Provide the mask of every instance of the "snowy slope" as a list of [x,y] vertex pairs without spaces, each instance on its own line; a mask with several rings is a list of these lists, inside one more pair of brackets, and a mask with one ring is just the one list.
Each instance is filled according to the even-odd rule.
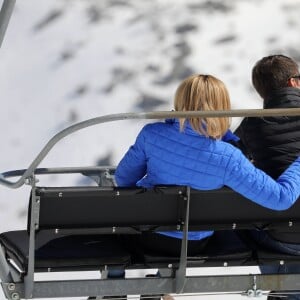
[[[1,94],[0,127],[1,145],[0,172],[27,167],[50,138],[59,131],[76,122],[102,115],[115,113],[160,110],[171,110],[173,94],[178,83],[189,74],[198,72],[214,74],[225,82],[231,93],[233,108],[261,108],[261,102],[251,86],[250,75],[253,64],[263,56],[276,53],[285,53],[300,62],[299,20],[300,0],[157,0],[18,0],[0,54],[0,80]],[[144,122],[140,121],[121,121],[114,124],[101,125],[75,134],[60,142],[41,165],[45,167],[66,166],[84,166],[100,164],[116,164],[133,140]],[[29,188],[25,187],[17,191],[0,187],[0,231],[25,227],[26,206]],[[61,183],[61,177],[53,176],[49,179],[53,185]],[[232,121],[235,128],[240,120],[236,119]]]

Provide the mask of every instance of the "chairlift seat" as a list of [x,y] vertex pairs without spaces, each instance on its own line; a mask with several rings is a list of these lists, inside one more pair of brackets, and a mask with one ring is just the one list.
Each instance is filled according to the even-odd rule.
[[[211,236],[203,252],[193,256],[189,256],[187,260],[187,267],[211,267],[234,266],[249,266],[258,264],[254,257],[253,252],[239,237],[237,233],[231,230],[224,230],[222,231],[216,231],[212,237]],[[177,267],[179,262],[179,257],[163,256],[146,252],[144,255],[146,265],[153,267],[166,267],[170,264]]]
[[[139,290],[144,294],[156,294],[177,292],[203,292],[217,288],[210,278],[201,277],[189,278],[185,276],[186,268],[264,265],[280,265],[282,262],[297,265],[300,261],[297,256],[269,253],[260,248],[256,249],[248,246],[237,234],[237,230],[259,228],[263,230],[278,228],[290,228],[292,223],[297,230],[300,219],[300,203],[285,211],[277,212],[264,208],[246,199],[228,188],[210,191],[198,191],[182,186],[158,186],[152,189],[138,188],[95,187],[33,187],[30,199],[27,230],[6,232],[0,235],[1,252],[6,261],[0,259],[0,272],[3,288],[7,298],[14,298],[13,293],[9,288],[12,283],[15,287],[14,292],[24,298],[66,297],[92,295],[112,295],[137,294]],[[119,237],[137,235],[147,232],[178,230],[182,231],[187,230],[215,230],[215,234],[209,241],[205,250],[197,256],[187,257],[183,250],[179,258],[161,256],[154,253],[148,253],[142,249],[133,249]],[[33,273],[47,271],[72,271],[119,269],[127,270],[157,268],[165,274],[163,278],[146,278],[128,279],[101,279],[94,281],[84,280],[76,282],[67,280],[46,282],[34,281]],[[224,283],[217,287],[218,291],[231,291],[237,289],[233,286],[228,286],[227,277],[212,277]],[[245,286],[245,277],[236,277],[241,286]],[[207,283],[194,284],[194,280]],[[59,286],[64,286],[64,290],[59,290]]]
[[[130,264],[130,255],[119,241],[117,236],[107,235],[76,235],[60,236],[52,230],[38,232],[36,237],[35,264],[35,272],[65,271],[101,270],[108,265],[112,268],[116,266],[121,269]],[[0,235],[0,244],[5,248],[7,256],[12,259],[17,266],[24,274],[27,272],[29,243],[29,236],[26,230],[6,232]]]

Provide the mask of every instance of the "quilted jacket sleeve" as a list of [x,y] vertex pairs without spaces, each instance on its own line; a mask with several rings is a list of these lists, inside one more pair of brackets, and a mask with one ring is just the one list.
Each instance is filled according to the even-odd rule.
[[254,202],[265,207],[275,210],[284,210],[293,205],[300,195],[300,157],[276,180],[273,179],[261,170],[256,168],[239,150],[235,150],[232,155],[228,164],[226,174],[225,172],[224,184],[230,187]]
[[118,165],[115,174],[115,179],[118,186],[125,187],[135,186],[137,181],[144,177],[146,175],[147,165],[145,150],[145,142],[144,129],[139,134],[134,144],[129,149]]

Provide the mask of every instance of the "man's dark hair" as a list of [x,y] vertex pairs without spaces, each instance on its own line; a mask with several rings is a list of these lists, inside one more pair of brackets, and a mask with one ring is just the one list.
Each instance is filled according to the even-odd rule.
[[272,55],[270,56],[264,57],[256,63],[252,70],[252,81],[253,85],[260,96],[264,99],[268,98],[273,91],[288,86],[288,80],[292,77],[299,74],[299,69],[297,63],[292,59],[286,56],[282,55]]

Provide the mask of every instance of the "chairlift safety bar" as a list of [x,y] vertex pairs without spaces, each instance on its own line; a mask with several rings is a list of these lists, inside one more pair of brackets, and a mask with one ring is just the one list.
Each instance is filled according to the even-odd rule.
[[52,137],[18,180],[14,182],[5,179],[5,173],[0,174],[0,184],[1,184],[10,188],[18,188],[25,184],[27,179],[33,176],[37,167],[55,145],[63,138],[75,132],[88,127],[114,121],[140,119],[154,119],[177,118],[185,118],[198,117],[202,118],[219,117],[254,117],[287,116],[300,116],[300,108],[288,108],[286,109],[246,109],[228,110],[206,111],[185,111],[187,112],[171,111],[143,112],[139,113],[123,113],[106,115],[86,120],[67,127]]

